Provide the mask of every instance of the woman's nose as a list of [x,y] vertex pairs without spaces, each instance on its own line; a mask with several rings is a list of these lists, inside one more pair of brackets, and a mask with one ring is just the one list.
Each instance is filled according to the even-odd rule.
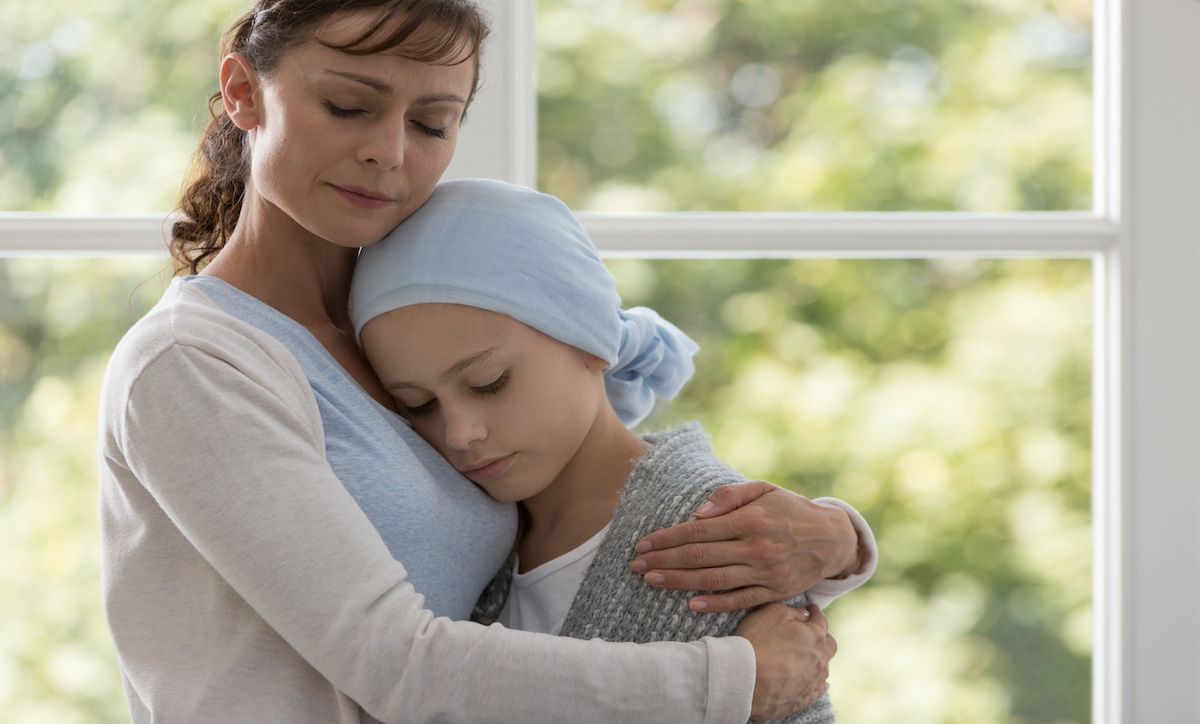
[[383,124],[367,134],[358,154],[360,161],[378,166],[385,171],[400,167],[404,164],[406,135],[405,125],[401,124]]

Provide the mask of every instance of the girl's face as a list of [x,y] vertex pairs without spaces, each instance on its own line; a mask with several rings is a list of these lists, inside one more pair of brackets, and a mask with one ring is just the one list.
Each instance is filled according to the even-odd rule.
[[[378,240],[426,201],[452,158],[465,105],[473,84],[474,62],[470,59],[451,65],[421,63],[388,52],[357,57],[311,41],[288,52],[266,78],[243,68],[246,84],[227,83],[227,77],[238,78],[238,57],[227,58],[222,69],[222,83],[231,117],[238,126],[248,131],[251,149],[251,185],[266,206],[280,210],[312,234],[343,246],[360,247]],[[319,39],[334,43],[355,39],[374,18],[372,13],[336,15],[317,32]]]
[[423,304],[391,311],[372,320],[363,329],[362,342],[371,364],[413,428],[453,465],[497,500],[508,502],[528,499],[547,488],[573,458],[597,420],[605,397],[602,360],[553,339],[504,315],[467,306],[444,304]]

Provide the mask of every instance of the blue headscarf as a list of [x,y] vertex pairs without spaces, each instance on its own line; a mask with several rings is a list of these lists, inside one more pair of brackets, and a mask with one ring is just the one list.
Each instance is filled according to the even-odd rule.
[[608,396],[621,421],[632,428],[652,410],[656,396],[672,399],[695,371],[692,358],[699,348],[694,341],[651,309],[640,307],[622,310],[615,283],[581,225],[565,204],[553,196],[495,180],[469,179],[439,184],[429,201],[381,241],[363,249],[358,260],[351,292],[351,313],[357,339],[368,321],[389,311],[423,303],[452,303],[502,313],[559,341],[589,353],[609,363],[604,378]]

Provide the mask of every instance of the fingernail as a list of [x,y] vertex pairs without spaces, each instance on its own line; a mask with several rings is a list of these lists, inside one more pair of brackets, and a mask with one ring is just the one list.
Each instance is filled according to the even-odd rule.
[[649,552],[653,547],[651,542],[647,539],[643,539],[638,542],[635,546],[636,552],[642,553]]
[[698,612],[708,609],[708,602],[701,600],[693,600],[689,602],[689,606],[690,610]]
[[665,582],[665,578],[661,573],[654,572],[646,575],[644,579],[648,584],[655,585],[660,585]]
[[634,560],[631,564],[631,569],[635,572],[640,573],[645,572],[648,566],[644,559],[639,558]]
[[702,516],[706,514],[714,508],[714,504],[710,501],[707,501],[696,510],[695,515]]

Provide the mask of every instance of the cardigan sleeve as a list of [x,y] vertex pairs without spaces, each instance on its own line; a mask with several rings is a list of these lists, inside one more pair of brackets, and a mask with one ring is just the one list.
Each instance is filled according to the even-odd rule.
[[[125,394],[110,395],[110,464],[126,466],[153,504],[229,587],[329,682],[382,722],[440,721],[501,722],[604,721],[608,720],[742,722],[748,718],[754,675],[754,653],[746,639],[732,637],[687,643],[623,644],[568,639],[433,617],[365,516],[328,466],[316,404],[295,359],[232,334],[208,329],[209,335],[179,337],[139,362],[124,384]],[[136,589],[120,600],[136,607],[138,591],[164,585],[128,574],[105,584]],[[163,615],[151,609],[121,613],[131,622],[140,614]],[[188,623],[188,610],[169,612]]]

